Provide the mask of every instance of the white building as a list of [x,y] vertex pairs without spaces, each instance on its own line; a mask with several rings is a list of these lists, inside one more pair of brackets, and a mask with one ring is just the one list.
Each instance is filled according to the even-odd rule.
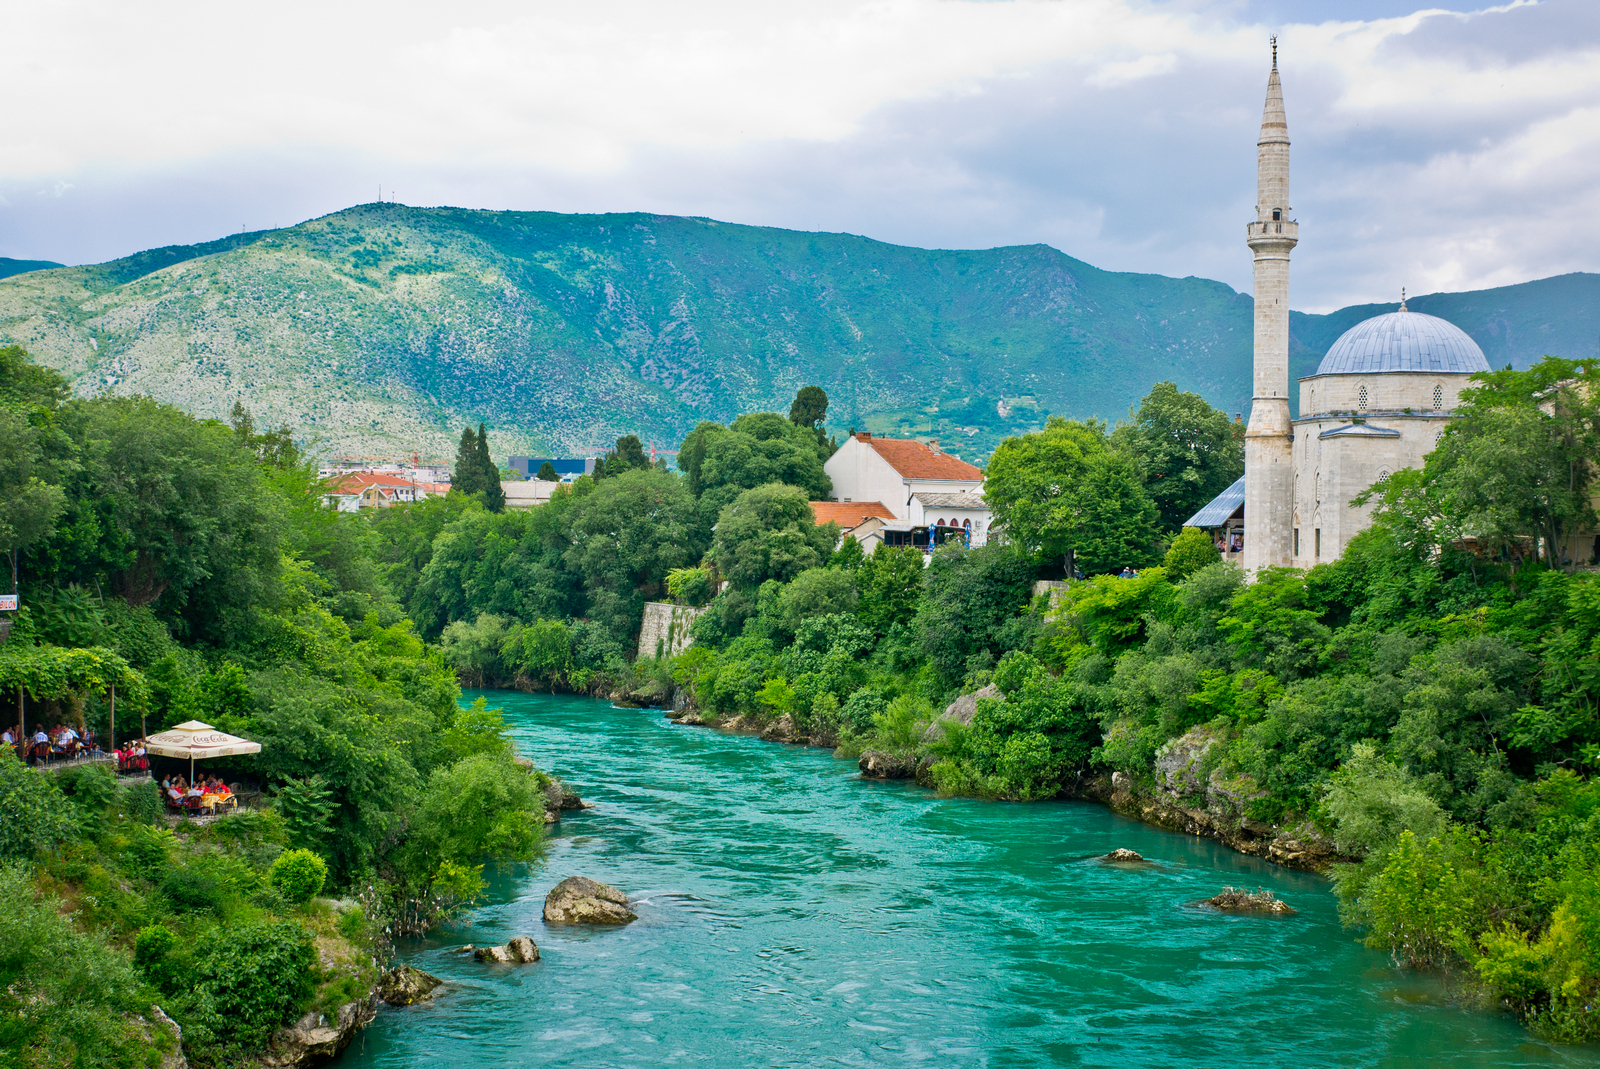
[[1246,438],[1246,476],[1191,518],[1187,525],[1211,530],[1231,559],[1237,554],[1248,573],[1275,566],[1309,567],[1339,557],[1354,536],[1371,525],[1371,507],[1357,508],[1352,499],[1399,468],[1420,467],[1442,433],[1471,374],[1490,370],[1482,350],[1463,331],[1443,319],[1408,310],[1403,299],[1399,310],[1363,321],[1344,333],[1329,349],[1314,375],[1299,380],[1299,418],[1290,419],[1288,401],[1288,256],[1298,241],[1297,223],[1288,217],[1289,142],[1275,48],[1258,148],[1258,217],[1247,226],[1247,242],[1255,256],[1254,393]]
[[535,507],[547,503],[553,495],[556,489],[564,485],[562,481],[544,481],[531,479],[513,482],[502,481],[500,485],[505,497],[506,507],[519,509]]
[[834,499],[840,503],[880,504],[889,515],[874,532],[873,545],[863,541],[863,549],[874,549],[877,543],[930,547],[955,536],[974,546],[986,544],[993,519],[982,497],[983,471],[930,445],[910,440],[879,438],[861,432],[847,439],[823,467],[833,483]]

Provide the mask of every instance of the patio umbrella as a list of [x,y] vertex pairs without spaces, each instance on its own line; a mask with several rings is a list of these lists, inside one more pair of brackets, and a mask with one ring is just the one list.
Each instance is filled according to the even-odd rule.
[[189,758],[191,765],[189,781],[193,783],[194,761],[198,759],[235,755],[259,753],[262,747],[259,743],[233,736],[200,721],[189,721],[146,738],[146,749],[148,753],[177,758]]

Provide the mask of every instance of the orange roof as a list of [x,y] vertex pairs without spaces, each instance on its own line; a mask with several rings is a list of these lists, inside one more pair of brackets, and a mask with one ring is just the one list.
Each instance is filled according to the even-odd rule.
[[429,485],[415,483],[411,480],[384,473],[361,472],[348,475],[332,480],[329,485],[330,492],[341,494],[358,494],[373,486],[407,488]]
[[871,447],[904,478],[963,481],[980,481],[984,478],[982,470],[955,457],[938,451],[918,441],[863,436],[858,434],[858,439]]
[[834,502],[812,501],[811,505],[817,526],[824,525],[830,522],[837,523],[843,530],[849,530],[858,526],[868,518],[875,517],[891,521],[894,517],[890,511],[878,502]]

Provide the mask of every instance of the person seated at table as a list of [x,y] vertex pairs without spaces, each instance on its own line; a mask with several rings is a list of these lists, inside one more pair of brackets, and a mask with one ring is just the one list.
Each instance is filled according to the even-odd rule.
[[165,777],[161,782],[161,788],[169,800],[176,803],[181,801],[183,797],[183,793],[174,780]]
[[50,750],[50,740],[44,729],[40,729],[33,735],[29,758],[30,765],[41,760],[47,760]]

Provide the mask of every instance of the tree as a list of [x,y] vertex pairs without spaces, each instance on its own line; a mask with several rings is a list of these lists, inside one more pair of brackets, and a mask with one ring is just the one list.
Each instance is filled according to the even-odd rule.
[[553,465],[549,460],[545,460],[540,466],[537,471],[534,478],[538,481],[551,482],[556,482],[560,481],[560,477]]
[[798,426],[809,429],[818,428],[825,420],[829,404],[826,392],[820,386],[809,385],[803,387],[798,391],[789,411],[789,420]]
[[837,525],[817,526],[804,490],[775,482],[742,492],[718,517],[712,554],[718,569],[736,585],[753,589],[769,578],[784,582],[810,568],[818,567],[831,553],[837,536]]
[[1153,559],[1159,513],[1139,482],[1132,458],[1110,450],[1104,425],[1098,421],[1078,422],[1051,417],[1044,431],[1004,441],[996,451],[986,471],[985,496],[1008,539],[1040,557],[1061,559],[1070,576],[1080,566],[1090,570],[1118,569],[1126,565],[1139,566]]
[[463,430],[453,471],[451,488],[468,495],[480,492],[486,488],[482,485],[478,437],[470,426]]
[[1243,449],[1226,414],[1212,407],[1198,394],[1179,391],[1173,382],[1159,382],[1130,414],[1131,422],[1118,427],[1112,438],[1113,446],[1136,458],[1140,480],[1158,507],[1162,529],[1174,530],[1243,474]]
[[1173,582],[1180,582],[1195,572],[1220,560],[1220,554],[1210,536],[1198,527],[1184,527],[1167,551],[1162,564]]
[[484,502],[490,512],[498,513],[504,509],[506,500],[499,476],[499,470],[491,458],[485,425],[481,423],[478,430],[475,453],[477,471]]

